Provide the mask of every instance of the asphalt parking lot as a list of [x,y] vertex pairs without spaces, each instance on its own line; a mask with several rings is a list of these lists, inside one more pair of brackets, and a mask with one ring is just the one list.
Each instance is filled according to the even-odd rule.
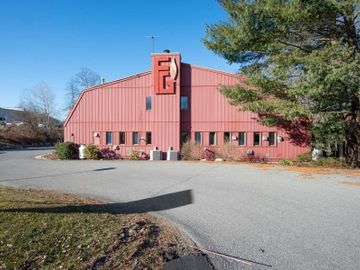
[[175,224],[192,238],[200,247],[216,252],[247,261],[250,265],[215,255],[209,255],[217,269],[360,269],[360,184],[360,177],[355,175],[339,174],[304,175],[297,172],[284,169],[265,168],[243,164],[236,165],[230,164],[191,162],[109,161],[63,161],[35,160],[34,156],[47,152],[49,150],[24,150],[22,151],[0,151],[0,185],[27,188],[43,188],[96,197],[119,204],[120,213],[151,212],[164,218]]

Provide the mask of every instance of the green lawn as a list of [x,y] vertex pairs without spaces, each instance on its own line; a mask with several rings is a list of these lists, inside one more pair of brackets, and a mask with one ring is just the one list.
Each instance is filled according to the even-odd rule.
[[[188,242],[175,228],[151,216],[143,214],[120,215],[91,211],[91,205],[97,205],[104,203],[93,199],[76,197],[72,195],[40,190],[22,190],[0,187],[0,269],[120,269],[147,268],[154,269],[161,268],[166,258],[174,258],[188,252]],[[49,209],[61,209],[61,211],[49,211]],[[84,212],[80,210],[86,205]],[[78,210],[73,211],[74,207]]]

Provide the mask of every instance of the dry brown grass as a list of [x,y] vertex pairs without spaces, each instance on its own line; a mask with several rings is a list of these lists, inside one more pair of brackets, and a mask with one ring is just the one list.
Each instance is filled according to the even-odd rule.
[[348,185],[360,187],[360,182],[351,181],[347,180],[343,180],[345,181],[340,181],[340,183]]
[[351,176],[360,177],[360,169],[349,169],[351,168],[343,169],[336,168],[318,167],[311,167],[289,166],[280,166],[276,164],[271,164],[247,163],[248,164],[253,167],[264,170],[268,170],[272,169],[279,170],[285,170],[293,172],[296,172],[303,176],[306,176],[316,174],[320,175],[337,174],[342,174]]
[[[112,214],[106,211],[89,211],[103,206],[104,202],[90,198],[77,197],[73,195],[41,190],[22,190],[10,188],[0,187],[0,269],[156,269],[161,269],[165,261],[193,252],[190,248],[190,240],[184,236],[173,226],[155,217],[145,214]],[[62,209],[56,212],[51,209]]]

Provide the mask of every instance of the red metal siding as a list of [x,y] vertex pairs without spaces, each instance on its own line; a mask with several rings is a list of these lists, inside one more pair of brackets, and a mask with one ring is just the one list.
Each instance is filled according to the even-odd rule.
[[[175,94],[156,94],[154,90],[154,78],[152,72],[147,72],[95,87],[83,92],[74,108],[70,113],[65,123],[64,136],[66,141],[73,141],[77,143],[99,143],[101,147],[111,147],[106,145],[105,131],[113,132],[113,145],[119,145],[119,131],[126,132],[126,144],[119,146],[119,153],[124,156],[128,156],[132,150],[143,150],[148,153],[155,145],[165,152],[171,146],[178,151],[180,146],[180,131],[188,131],[194,139],[194,132],[199,131],[203,133],[203,143],[207,146],[209,142],[209,132],[216,132],[217,140],[217,147],[223,144],[223,132],[247,132],[247,146],[237,148],[240,154],[245,155],[247,149],[254,149],[256,155],[269,157],[269,159],[294,158],[297,154],[309,151],[308,145],[293,144],[294,135],[289,134],[288,130],[277,128],[269,128],[259,124],[257,115],[249,112],[239,112],[236,107],[230,106],[225,98],[218,90],[220,85],[233,85],[242,82],[237,76],[223,72],[181,63],[180,54],[175,53],[165,55],[175,58],[178,65],[179,71],[175,85]],[[284,137],[285,141],[279,143],[274,147],[269,147],[268,142],[263,141],[261,146],[253,146],[252,138],[255,130],[266,134],[270,131],[276,131],[279,135]],[[148,145],[142,140],[139,145],[132,145],[132,135],[134,131],[139,132],[140,138],[145,138],[145,132],[152,132],[152,144]],[[180,99],[182,95],[189,97],[189,109],[185,112],[180,112]],[[146,96],[152,96],[152,109],[147,112],[145,104]],[[164,54],[153,54],[153,65],[156,57],[160,57]],[[99,132],[100,138],[94,137],[94,132]]]
[[[106,147],[105,134],[106,131],[113,132],[113,145],[118,145],[119,141],[118,132],[121,131],[127,132],[126,140],[126,144],[119,146],[121,155],[126,156],[130,154],[132,150],[142,150],[148,152],[155,146],[166,151],[170,146],[179,151],[180,131],[180,110],[179,106],[180,88],[180,82],[176,85],[175,94],[167,95],[155,95],[153,88],[153,76],[151,72],[147,72],[110,83],[98,86],[83,92],[76,105],[66,121],[65,126],[65,140],[80,143],[95,143],[94,132],[100,132],[100,147]],[[146,132],[152,132],[152,144],[147,146],[143,139],[139,145],[132,145],[132,132],[139,132],[139,138],[145,138]],[[145,104],[146,96],[152,96],[152,109],[147,112]],[[175,55],[180,63],[180,55]]]
[[[217,142],[217,146],[211,146],[211,148],[217,148],[223,144],[223,140],[224,132],[230,132],[234,133],[247,132],[247,145],[238,147],[239,154],[245,157],[247,149],[253,149],[257,157],[275,160],[282,158],[295,158],[298,154],[306,152],[310,150],[308,146],[308,137],[303,141],[297,139],[296,143],[291,142],[296,134],[288,134],[287,130],[279,128],[270,128],[259,124],[257,114],[248,112],[240,112],[235,106],[230,106],[227,100],[218,90],[221,85],[230,85],[241,84],[244,78],[218,71],[182,63],[182,70],[181,95],[185,95],[189,97],[189,110],[185,112],[181,112],[181,130],[191,132],[193,140],[194,138],[194,132],[202,132],[204,146],[209,146],[209,132],[216,132]],[[263,136],[267,136],[269,131],[276,131],[278,136],[283,136],[285,140],[281,142],[278,142],[276,146],[269,146],[268,141],[262,141],[260,146],[253,146],[253,132],[261,132]],[[306,133],[308,131],[302,130]]]

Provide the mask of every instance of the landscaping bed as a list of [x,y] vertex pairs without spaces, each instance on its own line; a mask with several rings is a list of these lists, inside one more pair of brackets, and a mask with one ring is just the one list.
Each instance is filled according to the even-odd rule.
[[0,269],[157,269],[161,269],[165,262],[195,252],[188,246],[192,243],[174,227],[155,217],[145,214],[112,214],[104,203],[94,199],[42,190],[22,190],[4,187],[0,187]]

